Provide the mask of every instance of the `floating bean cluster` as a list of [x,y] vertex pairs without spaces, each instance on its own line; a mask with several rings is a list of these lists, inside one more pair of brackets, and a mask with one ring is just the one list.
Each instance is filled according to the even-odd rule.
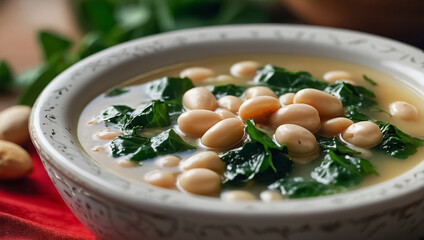
[[[332,137],[336,136],[344,143],[357,149],[366,149],[378,145],[382,140],[382,133],[378,125],[370,121],[354,122],[344,116],[344,111],[342,103],[338,98],[326,92],[310,88],[303,89],[299,91],[278,96],[270,88],[262,86],[252,86],[246,90],[241,97],[227,95],[217,99],[206,87],[196,87],[189,90],[183,95],[182,101],[185,111],[178,117],[177,122],[180,135],[184,135],[198,140],[200,151],[185,159],[172,155],[163,156],[156,160],[157,169],[148,172],[144,177],[144,181],[152,185],[165,188],[175,189],[192,194],[208,196],[220,196],[225,201],[250,201],[258,199],[254,194],[243,190],[221,191],[222,175],[226,168],[218,153],[241,146],[248,138],[245,132],[245,120],[253,119],[257,127],[266,131],[278,145],[285,145],[292,160],[299,164],[308,164],[320,155],[320,148],[317,142],[316,136]],[[419,113],[414,106],[404,102],[395,102],[390,105],[390,112],[392,116],[405,121],[416,121]],[[260,64],[253,61],[243,61],[232,65],[229,71],[233,77],[253,78]],[[213,69],[201,67],[193,67],[184,70],[180,73],[180,77],[188,77],[195,83],[200,84],[215,76]],[[352,75],[344,71],[331,71],[324,74],[323,79],[331,83],[342,81],[355,85]],[[268,190],[259,193],[259,198],[265,202],[281,200],[283,196],[276,192]],[[112,139],[121,134],[116,132],[99,132],[96,137],[104,140]]]

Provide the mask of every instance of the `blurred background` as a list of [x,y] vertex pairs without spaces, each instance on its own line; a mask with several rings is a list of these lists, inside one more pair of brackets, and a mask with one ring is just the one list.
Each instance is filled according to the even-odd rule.
[[133,39],[157,33],[192,27],[242,23],[295,23],[337,27],[362,31],[389,37],[424,49],[424,0],[353,0],[349,1],[331,0],[159,0],[6,0],[0,0],[0,109],[15,103],[23,104],[31,106],[39,93],[56,75],[77,61],[105,48]]

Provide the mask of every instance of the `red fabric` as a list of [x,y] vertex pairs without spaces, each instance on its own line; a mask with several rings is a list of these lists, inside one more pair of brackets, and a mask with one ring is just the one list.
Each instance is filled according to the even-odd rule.
[[49,239],[53,240],[57,239],[64,240],[81,240],[96,239],[96,237],[87,230],[72,213],[61,198],[48,176],[35,150],[32,146],[27,148],[33,160],[33,170],[28,177],[20,180],[12,181],[0,181],[0,239],[14,240],[21,239],[29,239],[33,240],[40,239],[44,240]]

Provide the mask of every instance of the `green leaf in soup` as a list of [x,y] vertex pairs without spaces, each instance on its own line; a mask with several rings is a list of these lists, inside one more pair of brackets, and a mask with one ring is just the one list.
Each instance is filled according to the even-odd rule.
[[345,191],[345,189],[340,187],[336,187],[331,185],[327,185],[313,180],[307,180],[301,177],[293,177],[291,178],[284,178],[277,181],[268,186],[269,189],[274,189],[278,190],[285,196],[292,198],[302,198],[315,197],[329,195]]
[[373,165],[367,160],[362,158],[358,158],[347,155],[339,155],[331,150],[325,155],[324,159],[319,167],[315,168],[313,172],[311,173],[311,177],[317,181],[324,184],[331,184],[336,186],[349,187],[355,186],[361,183],[365,177],[371,174],[377,174]]
[[5,61],[0,60],[0,92],[5,92],[11,89],[13,82],[13,78],[12,73],[8,65]]
[[354,106],[347,106],[349,107],[345,107],[345,117],[353,121],[354,122],[366,121],[371,120],[371,118],[365,114],[360,112],[359,113],[358,107]]
[[148,86],[148,90],[147,94],[153,99],[170,100],[175,100],[179,103],[183,102],[182,101],[182,97],[186,91],[190,89],[195,87],[191,80],[187,78],[166,77],[150,82]]
[[245,131],[249,136],[252,142],[258,142],[262,144],[266,149],[274,148],[275,149],[281,150],[285,149],[285,146],[278,146],[267,133],[260,130],[256,128],[254,123],[252,119],[250,119],[246,121],[247,124],[245,128]]
[[272,155],[269,149],[275,149],[280,150],[280,151],[284,149],[284,153],[287,153],[287,149],[283,146],[278,146],[268,135],[268,134],[256,128],[254,123],[252,119],[250,119],[246,121],[247,124],[245,128],[245,132],[249,135],[250,140],[253,142],[259,142],[263,146],[266,153],[266,158],[261,167],[261,170],[266,169],[267,169],[270,165],[272,169],[276,171],[276,169],[274,165],[273,166]]
[[144,137],[138,136],[124,135],[122,136],[117,137],[111,142],[110,146],[112,151],[112,156],[116,158],[126,156],[130,156],[139,150],[140,146],[145,145],[143,144],[149,143],[149,139]]
[[[293,162],[292,162],[284,152],[276,149],[269,149],[270,154],[272,157],[272,162],[271,162],[273,167],[268,167],[264,170],[256,174],[254,178],[257,183],[268,185],[269,184],[285,177],[291,172],[294,166]],[[263,164],[261,167],[265,165]]]
[[317,139],[317,141],[321,148],[327,150],[331,150],[339,154],[350,154],[348,155],[356,154],[360,154],[360,152],[354,150],[347,147],[340,142],[337,138],[338,137],[331,137],[325,138],[327,137],[322,137],[318,136]]
[[142,128],[166,127],[171,125],[171,121],[169,116],[167,104],[163,101],[159,100],[154,100],[150,102],[139,106],[133,111],[129,117],[128,121],[124,127],[125,129]]
[[69,51],[72,44],[70,40],[64,37],[52,32],[48,31],[40,31],[38,34],[38,38],[42,49],[45,60],[50,61],[54,60],[54,58],[65,55]]
[[364,74],[363,75],[363,79],[372,85],[375,86],[378,84],[373,80]]
[[112,97],[121,95],[129,91],[130,90],[119,88],[112,88],[108,90],[105,94],[106,97]]
[[387,154],[396,158],[405,159],[417,152],[417,148],[424,146],[424,140],[417,138],[411,136],[405,133],[395,126],[389,123],[385,123],[380,121],[376,121],[377,125],[379,126],[383,136],[382,142],[374,148],[381,150]]
[[224,96],[230,95],[238,97],[242,96],[245,91],[250,87],[246,86],[241,86],[233,84],[228,84],[226,85],[220,85],[214,86],[211,92],[216,98],[220,98]]
[[233,185],[242,185],[246,182],[254,178],[256,174],[260,171],[262,165],[266,158],[267,153],[265,151],[263,147],[260,143],[254,143],[248,142],[243,146],[239,148],[233,149],[224,153],[220,155],[221,160],[225,162],[227,166],[225,171],[223,175],[224,177],[223,183]]
[[[225,162],[227,167],[223,175],[224,177],[223,183],[228,185],[239,186],[244,184],[248,181],[252,179],[262,184],[267,184],[281,178],[285,177],[293,169],[293,163],[282,151],[275,149],[271,149],[267,151],[264,149],[263,145],[258,142],[249,142],[239,148],[231,150],[220,155],[221,160]],[[274,169],[271,167],[271,163],[274,166]],[[271,161],[270,165],[267,161]]]
[[99,121],[103,121],[107,123],[111,123],[115,124],[119,127],[122,128],[127,122],[131,114],[134,110],[134,109],[124,105],[114,105],[116,106],[111,106],[104,110],[100,115],[96,117]]
[[139,162],[159,156],[169,154],[186,151],[187,150],[195,149],[197,148],[186,143],[171,129],[163,132],[156,136],[149,139],[144,137],[127,135],[125,136],[120,136],[114,139],[110,144],[112,152],[113,157],[128,157],[130,160]]
[[269,85],[274,87],[273,90],[275,91],[279,89],[278,94],[279,95],[290,92],[296,92],[302,89],[307,88],[312,88],[316,89],[323,90],[328,86],[328,83],[321,81],[316,80],[310,73],[302,71],[298,72],[292,72],[288,71],[283,68],[277,67],[271,65],[267,65],[258,71],[254,79],[254,82],[261,84]]
[[339,82],[332,84],[323,90],[335,96],[340,99],[344,106],[357,106],[361,108],[367,108],[372,107],[377,105],[377,103],[374,99],[375,96],[373,92],[361,86],[354,86],[348,83],[342,82]]

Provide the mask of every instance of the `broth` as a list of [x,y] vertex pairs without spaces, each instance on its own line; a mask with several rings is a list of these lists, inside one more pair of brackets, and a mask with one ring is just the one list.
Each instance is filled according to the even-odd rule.
[[[100,140],[95,137],[96,133],[106,130],[117,131],[115,127],[103,123],[93,124],[87,124],[93,121],[94,117],[111,105],[125,105],[135,108],[140,104],[151,100],[146,94],[146,82],[167,76],[173,76],[178,77],[180,72],[187,67],[196,66],[203,66],[213,69],[216,75],[230,75],[230,66],[237,62],[245,60],[253,60],[259,62],[261,66],[268,64],[282,67],[290,71],[308,71],[316,78],[321,80],[324,73],[334,70],[342,70],[350,73],[357,84],[366,87],[374,92],[379,105],[384,111],[389,111],[389,104],[395,101],[405,101],[415,106],[418,110],[419,116],[417,121],[404,121],[395,119],[384,113],[370,113],[372,117],[379,120],[390,122],[406,133],[418,137],[424,136],[424,124],[423,120],[424,106],[422,93],[401,82],[393,77],[368,67],[337,60],[306,56],[288,55],[254,54],[256,55],[244,55],[221,57],[200,60],[193,62],[188,62],[156,70],[139,76],[124,83],[121,87],[125,86],[129,92],[113,97],[106,97],[104,93],[89,103],[82,113],[79,121],[78,134],[81,145],[90,156],[100,165],[104,167],[126,179],[142,183],[144,173],[156,168],[155,159],[143,161],[142,166],[132,167],[123,167],[118,164],[119,159],[111,158],[111,152],[108,145],[110,141]],[[405,160],[397,159],[381,153],[373,153],[372,157],[368,158],[374,165],[380,176],[369,175],[360,185],[353,188],[366,187],[396,177],[412,168],[424,159],[424,148],[418,148],[418,152]],[[229,81],[222,78],[218,80],[215,78],[201,83],[195,86],[220,85],[231,83],[242,85],[251,84],[251,78],[236,78]],[[290,176],[308,176],[311,171],[320,164],[320,160],[314,160],[311,164],[303,165],[296,163]],[[161,128],[146,131],[142,134],[150,138],[166,129]],[[193,151],[171,154],[179,156],[184,159],[193,154]],[[194,145],[198,144],[198,140],[186,136],[182,136],[185,141]],[[373,86],[363,79],[363,74],[374,80],[378,86]],[[178,167],[167,170],[178,172]],[[247,186],[252,189],[257,194],[256,187]],[[178,132],[178,128],[174,124],[173,128]]]

